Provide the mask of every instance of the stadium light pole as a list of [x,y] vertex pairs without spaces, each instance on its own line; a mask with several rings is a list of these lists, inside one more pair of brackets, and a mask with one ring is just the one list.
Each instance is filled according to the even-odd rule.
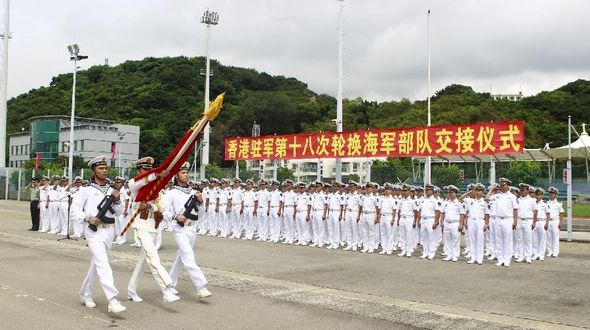
[[8,41],[10,37],[9,26],[9,0],[3,0],[4,28],[0,37],[2,38],[1,69],[2,70],[0,78],[0,168],[6,167],[6,141],[7,137],[6,133],[7,125],[7,84],[8,54]]
[[[338,48],[338,81],[337,94],[336,125],[336,132],[343,132],[343,122],[342,118],[343,106],[343,64],[343,14],[344,0],[337,0],[339,3],[339,17]],[[335,179],[338,181],[342,181],[342,162],[341,158],[336,158],[335,169]]]
[[73,73],[72,98],[71,103],[70,131],[69,138],[68,172],[68,177],[70,182],[72,182],[73,176],[73,171],[74,133],[75,111],[75,99],[76,83],[77,65],[77,61],[89,58],[85,56],[79,54],[79,48],[78,44],[68,45],[67,48],[70,54],[70,60],[74,62]]
[[[207,9],[204,13],[201,19],[201,23],[205,24],[207,29],[206,44],[206,61],[205,84],[204,109],[207,110],[210,102],[209,92],[210,86],[210,37],[211,25],[218,25],[219,17],[218,13],[211,11]],[[203,132],[202,156],[201,161],[200,175],[201,179],[205,179],[205,169],[209,162],[210,126],[208,122]]]
[[[430,10],[428,10],[427,15],[427,32],[428,54],[428,84],[427,113],[427,126],[430,127],[431,125],[431,70],[430,35]],[[426,156],[426,162],[424,170],[424,184],[431,184],[431,156]]]

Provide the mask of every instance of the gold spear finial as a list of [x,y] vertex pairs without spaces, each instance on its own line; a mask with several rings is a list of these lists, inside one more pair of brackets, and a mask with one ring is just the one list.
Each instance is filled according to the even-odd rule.
[[204,114],[210,122],[211,121],[212,121],[217,117],[221,110],[223,104],[223,100],[225,95],[225,91],[223,93],[217,96],[215,100],[211,103],[209,107],[204,113]]

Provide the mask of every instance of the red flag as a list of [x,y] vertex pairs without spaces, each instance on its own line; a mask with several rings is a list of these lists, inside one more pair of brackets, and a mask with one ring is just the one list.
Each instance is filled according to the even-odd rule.
[[115,160],[116,158],[116,148],[117,150],[116,144],[117,143],[113,142],[111,144],[111,160]]
[[41,154],[40,152],[36,152],[36,158],[35,165],[35,169],[39,169],[41,166]]

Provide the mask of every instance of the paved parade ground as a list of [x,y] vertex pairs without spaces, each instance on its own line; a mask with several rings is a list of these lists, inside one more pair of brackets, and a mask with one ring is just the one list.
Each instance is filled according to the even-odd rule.
[[[56,241],[58,236],[26,231],[30,226],[27,202],[0,201],[0,329],[82,329],[116,327],[128,329],[196,329],[200,328],[283,329],[353,329],[460,328],[533,328],[556,329],[572,327],[590,328],[590,244],[582,242],[561,242],[560,258],[549,258],[531,265],[512,263],[510,268],[496,267],[490,261],[481,266],[443,262],[438,254],[434,261],[377,255],[222,238],[199,236],[196,246],[196,257],[210,283],[209,288],[214,296],[200,302],[194,288],[184,275],[178,286],[181,298],[179,302],[168,304],[162,302],[160,292],[151,275],[146,272],[140,284],[139,293],[144,299],[144,303],[123,302],[128,311],[116,316],[107,314],[105,297],[97,284],[94,296],[98,306],[94,309],[89,309],[80,304],[78,291],[89,265],[89,252],[83,241]],[[139,252],[139,248],[115,245],[109,256],[121,299],[126,298],[126,287]],[[164,266],[169,268],[176,253],[176,245],[170,233],[164,233],[164,243],[160,253]]]

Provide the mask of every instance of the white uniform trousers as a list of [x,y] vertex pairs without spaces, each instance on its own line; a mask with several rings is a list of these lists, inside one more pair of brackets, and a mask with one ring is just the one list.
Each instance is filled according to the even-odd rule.
[[364,249],[374,250],[375,239],[376,235],[375,212],[366,212],[368,213],[363,212],[361,216],[362,241]]
[[208,223],[209,234],[212,235],[217,235],[217,233],[219,229],[218,216],[218,212],[215,211],[215,205],[210,205],[209,208],[207,217]]
[[413,253],[415,244],[414,243],[414,231],[413,224],[414,216],[401,216],[399,222],[399,230],[400,234],[399,238],[400,242],[400,246],[403,252],[408,253]]
[[342,220],[340,222],[340,244],[342,245],[348,241],[347,231],[348,225],[347,227],[346,215],[344,212]]
[[492,256],[497,256],[497,245],[498,245],[496,241],[496,232],[498,225],[498,221],[495,216],[490,216],[489,221],[489,228],[486,234],[489,238],[490,239],[485,242],[488,242],[488,249]]
[[204,207],[200,207],[198,213],[198,218],[197,222],[198,232],[199,234],[203,235],[207,234],[208,228],[208,219],[207,221],[208,216],[208,212],[205,211]]
[[329,243],[333,246],[338,246],[340,243],[340,224],[341,222],[339,218],[340,214],[340,209],[329,210],[327,225],[328,225],[327,234],[328,232],[328,239]]
[[61,224],[59,216],[59,202],[53,202],[53,201],[49,203],[48,215],[47,213],[47,215],[50,221],[50,232],[53,233],[59,233]]
[[412,234],[413,246],[413,250],[417,249],[418,243],[420,242],[421,244],[420,237],[420,227],[419,229],[417,225],[415,228],[412,228]]
[[484,229],[485,223],[482,218],[471,218],[471,216],[468,220],[469,244],[470,244],[469,248],[470,250],[471,260],[474,260],[479,263],[483,263],[484,251]]
[[225,237],[229,236],[231,230],[230,221],[231,214],[227,212],[227,206],[223,204],[220,208],[217,216],[218,216],[219,227],[221,236]]
[[272,241],[278,241],[280,237],[282,220],[278,213],[280,209],[278,206],[273,206],[271,207],[270,208],[270,213],[268,222],[269,230],[269,239]]
[[308,221],[307,223],[307,210],[302,210],[304,211],[297,211],[296,216],[296,220],[297,232],[298,236],[297,238],[299,243],[309,243],[310,239],[311,239],[310,234],[310,225]]
[[60,221],[61,233],[67,234],[70,230],[69,217],[68,215],[69,211],[69,204],[67,200],[67,198],[65,202],[59,202],[59,219]]
[[115,286],[112,271],[109,262],[107,252],[111,247],[112,242],[114,235],[114,225],[98,226],[96,233],[85,226],[85,232],[88,246],[91,252],[91,260],[89,269],[80,290],[80,295],[84,297],[91,297],[96,279],[97,277],[108,301],[114,298],[118,295],[118,291]]
[[459,230],[459,223],[460,225],[459,219],[455,221],[451,222],[444,221],[444,226],[443,235],[445,252],[447,253],[447,257],[458,259],[460,256],[460,243],[461,233]]
[[513,222],[513,217],[507,217],[505,218],[497,218],[496,243],[497,241],[496,255],[500,263],[509,264],[511,260],[514,253],[513,248],[513,244],[514,232],[512,228]]
[[243,218],[244,220],[245,237],[250,240],[253,238],[255,229],[255,224],[254,222],[255,220],[253,212],[254,212],[254,207],[252,206],[244,206]]
[[559,220],[558,219],[554,220],[548,220],[547,239],[547,255],[555,257],[559,256],[559,237],[560,233],[559,228]]
[[[123,229],[124,228],[125,228],[129,221],[132,215],[130,214],[125,215],[121,215],[119,218],[119,222],[120,228],[116,230],[116,235],[120,234]],[[126,242],[127,240],[127,234],[129,231],[130,230],[126,231],[124,235],[120,237],[120,241],[118,241],[122,244]]]
[[383,250],[389,252],[393,251],[394,247],[396,244],[396,237],[393,236],[397,234],[396,225],[394,222],[393,226],[391,223],[393,219],[394,215],[392,214],[382,214],[380,220],[381,232],[381,245]]
[[241,206],[242,205],[235,205],[237,206],[232,206],[231,213],[231,230],[233,234],[233,238],[234,237],[240,238],[243,228],[242,219],[241,221],[242,215],[240,214]]
[[350,211],[352,210],[346,210],[346,229],[347,245],[350,247],[354,247],[358,245],[359,241],[359,223],[357,223],[358,210]]
[[311,210],[311,221],[313,242],[314,244],[323,245],[325,240],[324,223],[322,218],[324,213],[323,209]]
[[434,256],[436,252],[436,238],[435,233],[433,228],[434,222],[434,218],[430,217],[428,218],[422,218],[420,221],[421,224],[420,229],[422,241],[423,253],[424,256]]
[[538,219],[532,233],[532,253],[533,257],[537,257],[544,258],[547,245],[547,232],[545,229],[546,220],[539,221]]
[[532,256],[532,219],[525,219],[522,218],[518,219],[516,231],[517,231],[519,240],[517,245],[518,249],[516,252],[522,259],[529,260]]
[[154,247],[155,245],[156,250],[159,250],[162,244],[162,239],[163,235],[162,234],[164,229],[163,226],[160,225],[157,230],[155,240]]
[[[142,274],[146,263],[147,263],[157,284],[163,292],[166,287],[171,285],[172,281],[168,273],[162,265],[155,245],[156,233],[147,231],[148,230],[137,228],[133,228],[141,245],[141,249],[139,259],[137,263],[128,285],[128,293],[131,295],[138,295],[137,290],[139,279]],[[142,221],[140,218],[136,221]]]
[[40,215],[40,228],[41,228],[40,232],[47,232],[51,230],[51,225],[48,217],[48,213],[47,202],[41,202],[39,203]]
[[83,221],[74,221],[73,223],[74,237],[82,237],[84,234],[84,228],[86,225],[87,224]]
[[257,216],[256,218],[258,230],[258,235],[259,239],[263,240],[267,240],[269,236],[269,229],[268,218],[269,220],[268,212],[268,208],[266,204],[264,207],[259,207],[257,211]]
[[439,247],[442,242],[443,229],[442,227],[444,226],[438,225],[434,231],[435,241],[435,250],[438,250]]
[[191,229],[174,224],[173,234],[178,247],[178,251],[174,262],[170,271],[170,275],[172,282],[172,286],[175,288],[183,266],[186,269],[190,279],[198,290],[199,290],[207,286],[207,281],[204,274],[198,265],[196,261],[193,248],[196,242],[197,233],[191,230]]
[[296,221],[294,217],[294,212],[295,208],[291,206],[285,206],[283,212],[284,235],[285,241],[287,242],[291,242],[295,239]]

